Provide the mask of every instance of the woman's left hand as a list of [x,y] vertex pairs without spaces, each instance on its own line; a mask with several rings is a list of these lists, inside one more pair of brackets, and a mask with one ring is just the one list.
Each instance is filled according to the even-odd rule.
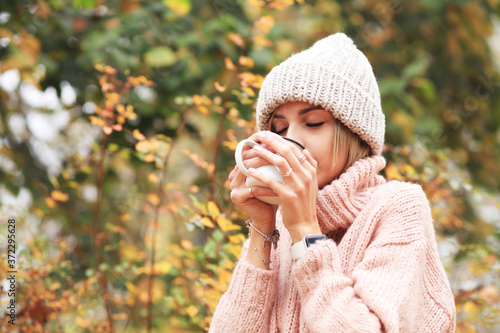
[[294,244],[309,234],[321,234],[316,214],[316,202],[318,191],[318,185],[316,173],[317,167],[317,163],[312,157],[306,149],[300,150],[297,146],[274,133],[266,131],[257,134],[259,140],[278,154],[272,152],[259,146],[253,148],[259,156],[277,167],[285,177],[285,181],[280,183],[252,168],[249,169],[250,174],[270,188],[279,196],[282,205],[283,223],[290,233]]

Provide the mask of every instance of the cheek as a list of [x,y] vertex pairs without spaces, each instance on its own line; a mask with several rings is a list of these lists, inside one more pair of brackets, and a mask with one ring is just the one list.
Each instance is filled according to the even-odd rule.
[[313,155],[313,159],[314,157],[318,163],[317,174],[317,178],[319,187],[321,188],[326,185],[327,185],[336,177],[338,173],[337,168],[338,170],[338,163],[335,163],[333,156],[333,152],[330,148],[329,150],[323,150]]

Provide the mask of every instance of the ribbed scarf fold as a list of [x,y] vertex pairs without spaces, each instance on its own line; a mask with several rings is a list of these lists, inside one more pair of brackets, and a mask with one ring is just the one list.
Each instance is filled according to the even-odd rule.
[[375,186],[386,183],[385,179],[377,173],[385,167],[386,163],[385,159],[381,156],[371,156],[357,161],[350,167],[337,179],[319,191],[316,205],[317,209],[317,216],[322,233],[326,234],[348,228],[362,209],[366,205]]

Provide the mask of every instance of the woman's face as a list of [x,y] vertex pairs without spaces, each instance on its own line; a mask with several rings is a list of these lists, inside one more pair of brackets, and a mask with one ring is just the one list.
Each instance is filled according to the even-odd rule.
[[320,189],[329,183],[339,175],[346,161],[346,156],[334,156],[333,147],[333,140],[335,120],[330,112],[320,108],[304,102],[289,102],[280,106],[272,119],[271,125],[272,130],[279,135],[288,137],[300,143],[309,151],[311,155],[318,163],[317,172],[318,186]]

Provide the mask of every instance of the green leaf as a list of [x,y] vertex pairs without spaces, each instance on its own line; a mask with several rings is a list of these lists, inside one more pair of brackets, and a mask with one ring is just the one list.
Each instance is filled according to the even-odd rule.
[[403,93],[404,93],[405,85],[405,80],[403,80],[399,78],[385,78],[387,79],[383,79],[379,80],[379,88],[381,97],[390,96],[390,95],[397,96]]
[[144,55],[144,59],[147,65],[151,67],[163,67],[170,66],[176,63],[177,60],[175,54],[169,47],[163,46],[158,46],[160,47],[155,47],[151,49]]
[[422,78],[416,78],[412,80],[412,85],[419,90],[422,95],[427,101],[431,102],[435,100],[436,96],[436,89],[432,81],[428,79]]
[[80,8],[89,9],[95,7],[96,1],[97,0],[73,0],[72,2],[75,8]]
[[407,80],[414,77],[424,74],[427,69],[429,65],[429,61],[425,58],[421,58],[416,60],[409,65],[404,68],[402,72],[402,77]]

